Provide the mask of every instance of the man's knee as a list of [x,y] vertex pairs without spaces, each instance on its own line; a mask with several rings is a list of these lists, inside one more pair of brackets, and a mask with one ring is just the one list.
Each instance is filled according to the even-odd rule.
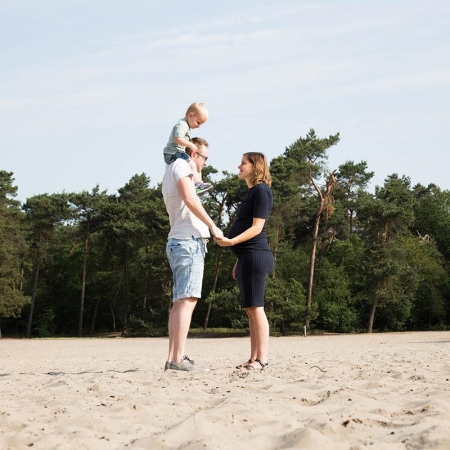
[[175,307],[178,309],[194,309],[196,305],[198,299],[194,297],[190,297],[188,298],[184,298],[176,300],[173,304],[173,307]]

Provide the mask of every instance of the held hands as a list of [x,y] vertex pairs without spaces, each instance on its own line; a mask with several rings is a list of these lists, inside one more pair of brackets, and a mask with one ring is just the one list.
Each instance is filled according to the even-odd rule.
[[217,226],[213,225],[210,230],[213,235],[215,239],[218,238],[223,238],[223,233]]
[[226,237],[217,237],[217,235],[214,239],[219,246],[224,247],[233,246],[233,244],[232,240]]
[[223,232],[215,225],[213,225],[210,229],[214,237],[214,239],[218,245],[224,247],[233,245],[233,243],[231,240],[224,236]]

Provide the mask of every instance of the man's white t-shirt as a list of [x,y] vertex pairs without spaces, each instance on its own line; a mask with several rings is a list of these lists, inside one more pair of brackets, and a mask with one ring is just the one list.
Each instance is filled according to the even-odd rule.
[[181,239],[190,239],[191,237],[200,238],[209,238],[210,234],[208,226],[195,216],[184,203],[178,185],[178,181],[184,177],[190,177],[192,184],[192,188],[195,195],[195,186],[192,180],[193,174],[188,162],[180,158],[178,158],[171,165],[166,164],[165,173],[162,182],[162,191],[164,200],[169,217],[171,227],[168,238]]

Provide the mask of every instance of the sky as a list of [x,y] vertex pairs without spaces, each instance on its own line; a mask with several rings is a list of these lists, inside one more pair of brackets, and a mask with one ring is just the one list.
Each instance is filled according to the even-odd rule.
[[209,163],[218,170],[235,173],[244,151],[261,151],[271,160],[312,128],[320,139],[340,132],[340,142],[329,150],[328,166],[331,171],[347,161],[364,161],[375,174],[370,190],[382,185],[389,174],[408,175],[413,185],[434,183],[442,189],[450,189],[448,132],[450,128],[450,4],[449,0],[226,0],[155,1],[141,0],[1,0],[0,11],[0,170],[13,172],[20,202],[37,194],[90,191],[97,186],[113,195],[135,175],[145,173],[154,187],[161,181],[164,170],[163,150],[172,128],[193,101],[204,102],[209,110],[209,120],[192,133],[209,141]]

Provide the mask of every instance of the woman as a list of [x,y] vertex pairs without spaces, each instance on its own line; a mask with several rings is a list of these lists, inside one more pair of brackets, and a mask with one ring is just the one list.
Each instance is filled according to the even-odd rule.
[[239,169],[238,178],[245,180],[249,189],[246,197],[237,210],[237,219],[230,229],[227,237],[216,237],[215,240],[219,246],[230,246],[237,259],[232,271],[233,278],[237,280],[240,292],[241,304],[248,316],[249,321],[251,344],[251,354],[249,360],[236,367],[250,370],[259,368],[264,369],[268,367],[268,353],[269,325],[264,309],[265,286],[268,273],[272,271],[274,259],[268,244],[265,230],[267,221],[273,204],[273,198],[271,188],[271,178],[268,165],[264,154],[255,152],[244,153]]

